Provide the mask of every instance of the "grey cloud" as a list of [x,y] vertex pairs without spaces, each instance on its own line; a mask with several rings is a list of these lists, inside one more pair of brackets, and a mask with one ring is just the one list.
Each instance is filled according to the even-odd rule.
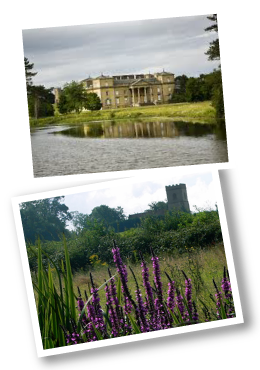
[[38,74],[34,79],[35,83],[39,83],[48,86],[60,86],[72,80],[80,80],[85,78],[89,75],[95,76],[101,73],[110,74],[132,73],[146,71],[154,72],[165,68],[176,74],[195,75],[208,72],[217,66],[217,63],[209,62],[204,54],[208,47],[210,41],[217,37],[215,33],[207,33],[203,30],[211,23],[204,14],[203,16],[185,17],[114,23],[62,27],[39,29],[23,30],[24,54],[33,63]]

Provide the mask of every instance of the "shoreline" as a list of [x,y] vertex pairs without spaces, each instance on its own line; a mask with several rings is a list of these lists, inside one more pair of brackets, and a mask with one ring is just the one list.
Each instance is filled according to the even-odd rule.
[[208,123],[217,124],[217,120],[215,117],[215,110],[211,105],[211,101],[206,102],[192,103],[185,103],[171,104],[156,106],[135,107],[129,108],[121,108],[108,110],[92,111],[93,112],[85,111],[78,114],[74,113],[41,118],[37,119],[30,118],[30,127],[33,128],[55,125],[79,125],[104,121],[115,121],[148,120],[168,120],[172,119],[194,123],[204,124]]

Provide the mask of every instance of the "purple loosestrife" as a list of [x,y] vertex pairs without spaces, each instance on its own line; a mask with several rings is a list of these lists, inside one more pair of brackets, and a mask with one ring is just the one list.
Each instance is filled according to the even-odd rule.
[[226,275],[226,270],[224,266],[224,271],[221,287],[224,293],[224,295],[227,300],[231,300],[232,298],[232,294],[231,285],[229,281],[229,280]]
[[154,281],[157,292],[157,295],[160,302],[162,303],[163,299],[162,284],[161,279],[161,275],[159,263],[159,258],[156,256],[155,256],[154,252],[151,247],[152,257],[151,259],[153,263],[153,267]]
[[189,322],[189,314],[192,314],[192,288],[191,279],[188,278],[184,271],[182,271],[183,274],[185,278],[185,296],[187,301],[188,311],[190,311],[186,313],[187,319]]
[[193,308],[192,319],[196,324],[199,320],[199,316],[198,314],[196,305],[194,301],[192,302]]
[[118,324],[120,328],[120,324],[123,324],[124,322],[124,318],[122,313],[121,312],[121,307],[119,304],[118,298],[117,295],[117,289],[115,284],[115,280],[112,276],[110,269],[108,268],[109,277],[111,278],[110,283],[110,290],[111,298],[115,306],[117,318]]
[[167,301],[167,307],[173,312],[174,312],[175,302],[175,281],[173,281],[170,277],[166,271],[165,273],[169,281],[168,285],[168,289],[167,296],[168,294]]
[[225,266],[224,269],[223,277],[222,281],[221,286],[223,293],[224,291],[224,296],[227,301],[226,303],[225,301],[225,309],[227,314],[227,318],[230,318],[235,317],[235,310],[233,300],[233,298],[231,286],[229,279],[228,270],[227,272]]
[[163,293],[162,288],[161,275],[159,263],[159,259],[154,253],[153,249],[151,248],[152,257],[151,259],[153,263],[153,268],[154,282],[156,290],[157,298],[155,298],[154,303],[156,314],[155,321],[155,325],[156,329],[155,330],[165,329],[169,327],[169,319],[167,311],[166,313],[165,311],[163,303]]
[[126,267],[123,263],[121,257],[119,248],[116,245],[115,241],[113,241],[114,245],[114,247],[112,250],[114,263],[116,264],[117,270],[119,274],[122,285],[122,290],[125,300],[125,307],[124,307],[126,314],[130,313],[133,305],[136,309],[136,305],[132,298],[129,290],[127,284],[128,281],[127,276],[127,271]]
[[111,292],[108,285],[106,283],[105,287],[106,297],[106,303],[107,303],[110,320],[111,322],[112,330],[111,332],[114,337],[117,337],[119,333],[118,324],[118,320],[116,312],[113,306],[113,298],[111,294]]
[[176,288],[176,294],[177,294],[176,298],[177,306],[180,312],[182,318],[185,318],[185,308],[182,295],[181,294],[179,290],[179,289]]
[[72,319],[70,319],[70,322],[73,329],[73,331],[70,335],[70,344],[75,344],[82,343],[83,341],[80,335],[80,334],[77,333],[77,327],[75,321]]
[[146,264],[146,263],[142,254],[140,252],[141,261],[142,275],[143,281],[143,285],[145,289],[146,295],[146,305],[149,309],[149,311],[151,316],[151,320],[153,320],[154,310],[154,300],[152,287],[149,280],[149,269]]
[[222,295],[217,286],[213,278],[213,283],[215,287],[216,291],[215,297],[216,297],[217,302],[216,306],[218,307],[216,307],[217,317],[218,319],[222,319],[220,312],[221,305],[222,301]]
[[95,323],[96,316],[95,313],[95,309],[92,303],[89,303],[87,306],[88,317],[90,321],[86,326],[86,333],[89,339],[89,341],[96,341],[97,339],[95,332],[93,328],[92,323]]
[[131,271],[135,281],[136,287],[136,292],[135,290],[136,295],[137,307],[136,317],[139,322],[140,327],[142,332],[146,332],[150,331],[149,328],[148,322],[146,318],[146,315],[148,310],[145,306],[143,301],[142,296],[137,280],[133,271],[131,267],[129,267]]
[[63,331],[66,342],[66,344],[70,344],[71,342],[71,334],[69,333],[68,332],[66,328],[62,325],[60,325],[60,326]]
[[[79,288],[80,287],[77,287],[79,295],[77,301],[77,305],[79,313],[79,318],[81,315],[82,311],[84,307],[84,302],[81,296],[81,292]],[[82,322],[83,328],[87,323],[87,319],[85,313],[84,313],[82,317]]]
[[90,278],[92,287],[91,289],[92,297],[92,301],[95,311],[95,318],[93,322],[94,326],[100,331],[102,335],[106,337],[107,336],[106,329],[106,325],[104,321],[101,305],[100,307],[100,299],[98,294],[98,290],[95,286],[93,280],[91,272],[90,274]]

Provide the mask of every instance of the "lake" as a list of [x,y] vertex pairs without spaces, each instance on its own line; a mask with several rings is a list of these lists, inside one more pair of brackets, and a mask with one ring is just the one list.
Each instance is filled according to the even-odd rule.
[[228,157],[225,125],[203,124],[197,124],[179,121],[170,121],[151,120],[147,121],[114,121],[94,122],[77,126],[53,126],[35,129],[31,133],[31,137],[34,177],[40,177],[115,171],[201,164],[228,162]]

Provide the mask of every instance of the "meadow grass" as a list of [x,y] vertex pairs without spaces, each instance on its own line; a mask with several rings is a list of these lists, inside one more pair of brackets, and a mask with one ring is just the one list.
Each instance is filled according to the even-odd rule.
[[[188,277],[192,279],[194,293],[197,300],[201,299],[205,303],[210,307],[213,303],[210,298],[210,294],[215,295],[214,287],[212,281],[214,277],[215,281],[220,282],[223,275],[223,268],[227,266],[223,242],[216,245],[216,246],[201,250],[190,248],[183,255],[177,252],[173,254],[163,255],[159,256],[160,265],[162,274],[163,291],[166,292],[168,287],[168,280],[164,272],[167,272],[172,279],[184,290],[185,287],[183,278],[182,269]],[[74,274],[73,279],[73,290],[77,295],[77,286],[83,293],[85,289],[89,296],[91,285],[89,273],[80,271]],[[108,271],[109,267],[113,275],[117,273],[115,266],[100,266],[92,269],[91,270],[94,282],[97,287],[101,285],[109,278]],[[136,289],[133,276],[130,271],[129,266],[133,269],[135,275],[139,283],[142,292],[144,295],[144,289],[142,285],[142,275],[139,261],[134,264],[128,261],[127,263],[128,269],[128,285],[133,296]],[[105,307],[106,302],[105,289],[99,291],[101,307]],[[150,271],[150,276],[152,281],[152,274],[153,268],[151,258],[145,258]],[[199,309],[199,314],[203,313]]]
[[[69,254],[65,238],[63,238],[64,246],[66,270],[62,260],[60,269],[50,257],[48,267],[44,268],[42,261],[42,250],[39,240],[37,248],[34,252],[38,254],[38,270],[33,283],[36,295],[36,301],[39,321],[44,349],[128,335],[186,325],[194,324],[201,322],[229,318],[235,316],[232,294],[227,269],[223,244],[212,246],[206,250],[189,248],[182,254],[161,255],[159,259],[151,248],[151,264],[149,256],[142,257],[142,261],[131,263],[127,262],[125,266],[121,258],[119,249],[114,241],[114,247],[111,251],[116,266],[110,266],[111,270],[108,275],[107,266],[94,267],[90,274],[81,272],[73,275],[71,270]],[[84,299],[84,291],[88,293]],[[150,277],[149,283],[148,269]]]
[[171,118],[185,119],[192,123],[202,123],[216,122],[215,117],[215,109],[209,100],[204,102],[190,103],[181,103],[167,104],[154,106],[132,107],[95,111],[92,112],[88,111],[84,111],[79,114],[74,113],[61,115],[56,113],[54,117],[49,117],[36,119],[30,118],[30,127],[38,127],[50,125],[62,125],[66,124],[73,125],[73,124],[78,125],[94,121],[115,120],[141,119],[146,118],[154,119]]

